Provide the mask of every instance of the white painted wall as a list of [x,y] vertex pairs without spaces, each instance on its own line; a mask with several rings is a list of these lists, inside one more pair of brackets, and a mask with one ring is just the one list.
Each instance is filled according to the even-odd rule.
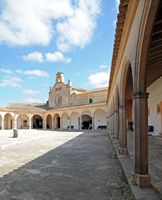
[[21,129],[22,124],[22,120],[20,116],[17,118],[17,128],[20,129]]
[[79,129],[79,119],[78,121],[79,116],[78,113],[74,112],[73,114],[72,112],[71,119],[71,126],[73,126],[73,129]]
[[[25,128],[29,127],[29,120],[27,116],[28,115],[20,115],[22,116],[18,116],[17,121],[17,127],[18,129]],[[23,121],[26,120],[27,122],[27,127],[23,127]]]
[[68,126],[70,126],[70,122],[69,117],[67,113],[66,113],[62,115],[61,120],[61,128],[63,129],[67,129]]
[[107,125],[106,116],[105,112],[101,110],[97,110],[94,115],[94,129],[98,129],[96,128],[100,125]]
[[149,109],[148,124],[154,126],[154,135],[159,135],[159,134],[161,131],[161,125],[162,127],[161,120],[161,114],[159,113],[157,113],[157,104],[159,104],[162,100],[162,77],[161,77],[158,79],[152,84],[147,88],[147,92],[149,92],[149,94],[148,105]]

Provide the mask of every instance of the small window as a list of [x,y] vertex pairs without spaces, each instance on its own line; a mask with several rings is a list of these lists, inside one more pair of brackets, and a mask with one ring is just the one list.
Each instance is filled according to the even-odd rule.
[[91,97],[89,100],[89,104],[92,104],[93,103],[93,99]]

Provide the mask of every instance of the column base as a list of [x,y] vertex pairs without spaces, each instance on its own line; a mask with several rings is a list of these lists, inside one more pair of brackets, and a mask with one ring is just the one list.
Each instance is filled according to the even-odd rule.
[[159,136],[162,137],[162,132],[161,133],[160,131]]
[[128,155],[128,148],[119,148],[118,151],[119,155]]
[[151,187],[151,178],[149,174],[145,175],[135,174],[133,174],[133,181],[132,181],[134,185],[136,185],[140,187],[147,188],[147,187]]

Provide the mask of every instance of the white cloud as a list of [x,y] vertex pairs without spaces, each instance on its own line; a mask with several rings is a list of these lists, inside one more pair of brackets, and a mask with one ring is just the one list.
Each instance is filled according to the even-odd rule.
[[11,69],[2,68],[1,70],[0,68],[0,71],[6,74],[12,74],[13,73]]
[[88,43],[91,41],[96,24],[96,18],[100,11],[100,4],[101,0],[48,0],[3,0],[4,3],[1,10],[0,15],[0,43],[2,42],[7,43],[11,45],[48,45],[52,41],[56,41],[56,42],[60,51],[70,50],[74,46],[84,47]]
[[22,71],[23,74],[33,76],[44,77],[48,77],[49,76],[47,71],[40,70],[38,69],[33,69],[35,70],[30,70]]
[[100,12],[100,0],[80,0],[74,12],[73,16],[69,17],[66,21],[58,23],[57,26],[57,30],[59,34],[57,42],[58,47],[61,51],[65,51],[69,50],[72,46],[76,46],[83,47],[88,43],[90,42],[93,35],[93,32],[96,25],[96,17]]
[[72,6],[71,5],[70,0],[59,0],[61,1],[53,0],[34,0],[36,1],[30,0],[4,0],[4,4],[3,9],[0,16],[0,41],[5,42],[16,45],[40,44],[44,45],[48,44],[52,37],[53,31],[53,27],[52,22],[57,19],[70,16],[73,14]]
[[108,67],[105,65],[100,65],[100,69],[106,69]]
[[89,81],[89,83],[95,87],[98,87],[96,88],[100,87],[104,87],[108,86],[109,74],[109,72],[98,72],[93,74],[92,74],[88,77]]
[[57,51],[53,53],[51,53],[49,52],[45,54],[45,56],[47,61],[56,62],[63,62],[70,63],[71,62],[71,58],[65,57],[63,53]]
[[[120,0],[115,0],[115,6],[114,11],[118,13],[119,11]],[[113,27],[116,28],[117,16],[116,18],[113,22]]]
[[120,0],[115,0],[116,6],[117,11],[118,11],[120,2]]
[[30,53],[26,55],[23,55],[22,58],[27,61],[32,61],[43,62],[43,56],[41,52],[36,51],[31,53]]
[[24,74],[30,76],[44,77],[48,77],[49,75],[47,71],[37,69],[29,70],[18,70],[20,69],[14,71],[19,74]]
[[22,81],[22,79],[18,77],[14,77],[13,75],[13,77],[9,76],[7,77],[6,78],[1,80],[0,83],[0,87],[12,87],[16,88],[17,87],[21,87]]
[[35,51],[37,52],[33,52],[26,55],[23,55],[22,58],[23,59],[27,61],[34,61],[41,62],[45,61],[54,62],[62,62],[69,63],[71,62],[71,58],[65,57],[65,55],[61,52],[57,51],[52,53],[53,52],[49,52],[43,55],[41,52]]
[[39,92],[41,91],[31,89],[31,88],[27,89],[24,89],[23,92],[25,95],[35,96],[41,93]]

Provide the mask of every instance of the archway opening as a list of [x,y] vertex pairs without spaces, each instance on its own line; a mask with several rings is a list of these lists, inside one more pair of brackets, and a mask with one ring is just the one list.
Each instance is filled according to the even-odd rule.
[[71,115],[71,129],[79,129],[79,122],[80,124],[79,119],[79,114],[77,112],[73,112]]
[[7,113],[4,117],[4,129],[12,129],[13,127],[13,119],[11,114]]
[[161,0],[157,9],[155,17],[155,20],[152,27],[150,27],[151,35],[148,47],[148,52],[145,71],[144,73],[146,77],[146,84],[147,92],[149,93],[148,104],[148,126],[149,134],[152,135],[162,135],[162,0]]
[[133,132],[133,102],[132,98],[133,92],[133,77],[131,67],[131,65],[129,65],[126,78],[125,93],[125,98],[126,114],[126,122],[128,130],[132,130]]
[[130,63],[127,70],[126,78],[125,89],[125,114],[127,134],[126,135],[127,138],[126,139],[128,147],[129,154],[133,154],[131,155],[134,156],[134,137],[133,130],[134,132],[133,115],[133,98],[132,100],[133,92],[133,76],[132,71]]
[[52,117],[49,113],[49,115],[47,115],[46,120],[46,125],[47,129],[52,129]]
[[92,117],[89,115],[82,115],[82,129],[92,129]]
[[55,129],[60,129],[60,115],[59,114],[55,114],[53,119],[54,121],[53,120],[54,126]]
[[96,110],[94,114],[94,129],[106,129],[107,127],[106,117],[106,113],[102,110]]
[[34,115],[33,118],[33,129],[42,129],[43,127],[43,120],[41,116],[39,115]]
[[29,129],[29,119],[27,115],[23,114],[22,114],[18,116],[17,121],[17,128],[20,129]]

